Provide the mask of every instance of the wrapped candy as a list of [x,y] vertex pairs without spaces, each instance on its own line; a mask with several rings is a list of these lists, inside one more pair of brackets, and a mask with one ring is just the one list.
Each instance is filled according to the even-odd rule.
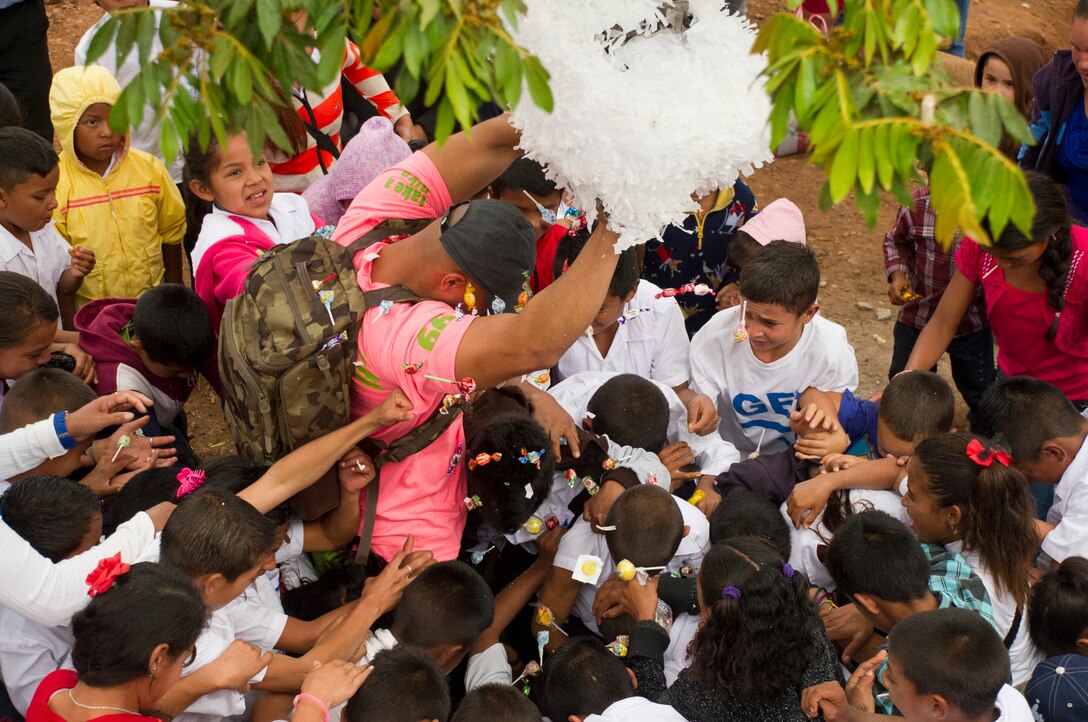
[[608,458],[602,462],[602,469],[605,471],[611,471],[615,469],[617,464],[616,459]]
[[457,449],[450,459],[448,468],[446,472],[448,476],[452,475],[454,470],[461,462],[463,451],[463,446],[459,445]]
[[464,500],[466,507],[469,511],[479,508],[483,506],[481,499],[478,495],[472,495],[474,496],[466,497]]
[[543,662],[545,648],[550,640],[550,632],[547,630],[542,630],[537,633],[536,638],[538,647],[538,651],[541,662]]
[[658,477],[656,472],[650,471],[648,475],[646,483],[652,486],[659,486]]
[[416,364],[410,364],[406,362],[403,364],[403,368],[404,372],[408,375],[413,375],[417,373],[424,365],[424,360]]
[[465,395],[471,394],[476,390],[477,386],[476,382],[471,377],[463,377],[458,385],[462,393],[467,394]]
[[539,663],[534,660],[530,660],[525,666],[522,673],[511,685],[516,686],[521,685],[522,692],[527,696],[529,695],[530,685],[531,678],[539,675],[542,669]]
[[706,495],[704,491],[698,488],[688,499],[688,503],[694,506],[704,499]]
[[582,483],[587,492],[592,496],[596,495],[600,489],[598,485],[591,477],[587,476],[582,478]]
[[617,576],[624,581],[629,581],[635,578],[636,568],[634,564],[625,558],[619,562],[616,567]]
[[538,517],[534,515],[524,524],[525,529],[532,535],[538,535],[544,530],[544,522]]
[[492,314],[502,314],[504,311],[506,306],[505,302],[502,298],[496,297],[492,300],[491,308]]
[[603,563],[601,559],[593,555],[586,555],[584,554],[577,557],[572,575],[573,580],[586,584],[596,584],[603,570]]
[[502,457],[501,453],[496,452],[491,454],[483,453],[478,454],[469,460],[468,466],[470,470],[474,470],[477,466],[481,466],[500,461]]
[[550,530],[556,528],[560,523],[557,517],[553,514],[547,516],[544,520],[545,527]]
[[565,473],[565,478],[567,482],[569,488],[573,489],[579,483],[579,479],[577,473],[572,469],[568,469]]
[[541,469],[541,459],[547,451],[543,449],[536,451],[527,451],[524,447],[521,450],[521,455],[518,459],[521,464],[533,464],[537,469]]
[[699,296],[705,296],[714,292],[707,284],[696,284],[692,282],[684,285],[678,288],[667,288],[663,289],[657,294],[655,294],[655,298],[660,298],[665,297],[667,298],[690,293]]
[[625,634],[618,638],[607,645],[608,650],[615,656],[621,658],[625,658],[628,653],[628,644],[621,640],[628,639]]

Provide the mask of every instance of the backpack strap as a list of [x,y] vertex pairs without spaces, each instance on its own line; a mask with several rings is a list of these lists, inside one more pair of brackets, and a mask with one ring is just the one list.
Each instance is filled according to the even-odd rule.
[[[381,469],[385,464],[399,462],[429,445],[445,432],[462,413],[470,413],[472,407],[467,403],[453,406],[443,412],[442,406],[437,407],[425,421],[388,445],[383,453],[374,458],[376,477],[366,488],[366,503],[364,517],[355,559],[356,565],[365,565],[370,552],[376,517],[376,509]],[[375,439],[368,440],[380,445]]]
[[1020,606],[1017,606],[1013,620],[1009,630],[1003,641],[1003,644],[1006,650],[1009,650],[1017,637],[1022,621],[1024,609]]
[[393,235],[402,234],[411,235],[417,233],[437,219],[431,218],[423,218],[419,219],[388,219],[379,224],[362,236],[345,247],[353,258],[356,253],[365,249],[378,242],[383,241]]

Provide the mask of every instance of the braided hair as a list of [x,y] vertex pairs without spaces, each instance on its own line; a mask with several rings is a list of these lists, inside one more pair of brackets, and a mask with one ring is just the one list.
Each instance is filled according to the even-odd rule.
[[1056,315],[1047,334],[1047,339],[1053,341],[1057,332],[1059,316],[1065,306],[1063,297],[1069,272],[1073,247],[1071,232],[1072,221],[1065,195],[1059,185],[1048,176],[1030,171],[1025,174],[1036,207],[1030,238],[1010,223],[994,242],[995,247],[1003,250],[1014,251],[1045,241],[1048,245],[1042,256],[1039,274],[1046,284],[1049,304],[1055,309]]

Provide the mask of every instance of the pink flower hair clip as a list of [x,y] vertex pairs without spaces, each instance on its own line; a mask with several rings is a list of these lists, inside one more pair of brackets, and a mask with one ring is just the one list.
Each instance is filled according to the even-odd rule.
[[194,470],[187,467],[179,472],[176,477],[180,485],[176,495],[178,499],[188,495],[200,488],[205,483],[206,479],[204,470]]

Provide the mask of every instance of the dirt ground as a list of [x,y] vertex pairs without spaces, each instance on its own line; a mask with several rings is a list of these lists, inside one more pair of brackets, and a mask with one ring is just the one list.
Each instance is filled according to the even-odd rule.
[[[897,205],[893,198],[885,196],[877,226],[870,230],[849,201],[825,214],[818,207],[819,191],[824,179],[822,172],[807,163],[805,157],[782,158],[759,170],[748,181],[762,206],[781,196],[793,200],[804,212],[810,244],[819,256],[825,283],[819,297],[826,316],[844,326],[856,351],[860,372],[860,393],[869,394],[884,385],[891,354],[893,320],[878,321],[876,311],[888,307],[880,244],[884,233],[893,223]],[[992,42],[1016,33],[1031,38],[1051,52],[1067,45],[1075,0],[974,0],[969,11],[966,41],[967,60],[972,61]],[[51,58],[54,70],[72,65],[73,50],[85,30],[101,16],[101,10],[89,0],[49,0]],[[228,453],[233,449],[217,400],[202,380],[190,404],[190,432],[198,453],[209,455]],[[749,0],[749,15],[757,24],[785,5],[782,0]],[[858,308],[859,301],[873,306],[872,310]],[[970,77],[970,64],[965,63],[966,77]],[[946,362],[941,367],[947,377]]]

